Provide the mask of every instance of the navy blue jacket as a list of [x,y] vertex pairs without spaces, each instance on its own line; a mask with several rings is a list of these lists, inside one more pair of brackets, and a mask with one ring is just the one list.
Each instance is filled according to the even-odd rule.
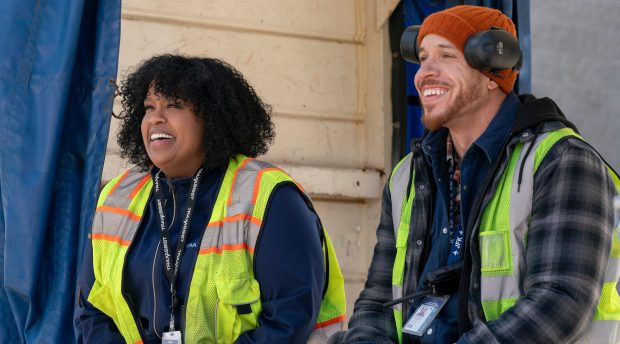
[[[275,190],[269,203],[254,254],[254,272],[261,289],[262,312],[259,318],[259,328],[242,334],[236,343],[267,343],[282,342],[291,343],[304,342],[313,330],[320,307],[325,276],[319,233],[321,226],[316,214],[306,202],[297,187],[286,183]],[[149,202],[137,234],[128,251],[123,276],[123,291],[132,310],[139,320],[139,326],[144,343],[161,343],[162,332],[167,331],[170,318],[170,284],[165,274],[155,202]],[[211,169],[205,173],[199,188],[199,194],[182,258],[176,286],[179,307],[175,310],[176,327],[183,326],[183,309],[189,289],[190,279],[198,253],[201,237],[211,213],[223,175],[223,169]],[[120,343],[124,341],[112,320],[89,303],[87,298],[94,281],[92,258],[92,247],[89,243],[85,252],[81,275],[78,282],[78,304],[75,317],[78,341],[86,343]],[[171,248],[176,250],[182,220],[180,214],[184,212],[192,178],[174,179],[170,182],[163,178],[162,187],[168,198],[165,207],[168,224],[172,219],[171,236]]]

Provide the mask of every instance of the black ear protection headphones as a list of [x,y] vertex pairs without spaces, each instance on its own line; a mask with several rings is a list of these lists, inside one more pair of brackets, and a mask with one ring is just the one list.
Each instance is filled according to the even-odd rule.
[[[522,55],[518,41],[512,34],[501,28],[496,27],[492,27],[488,30],[475,33],[468,38],[464,45],[464,55],[467,62],[472,68],[482,71],[488,72],[503,77],[498,71],[511,68],[514,70],[519,70],[521,66],[521,59]],[[419,48],[417,42],[420,25],[414,25],[406,28],[401,37],[400,45],[401,55],[408,62],[419,64]]]

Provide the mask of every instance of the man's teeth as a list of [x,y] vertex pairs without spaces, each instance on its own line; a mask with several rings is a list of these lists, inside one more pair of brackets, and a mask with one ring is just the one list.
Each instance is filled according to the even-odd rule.
[[446,93],[446,89],[434,88],[432,89],[425,89],[423,95],[423,96],[438,95],[442,95]]
[[172,137],[172,136],[167,134],[161,133],[154,133],[153,135],[152,133],[150,137],[151,141],[162,139],[171,139]]

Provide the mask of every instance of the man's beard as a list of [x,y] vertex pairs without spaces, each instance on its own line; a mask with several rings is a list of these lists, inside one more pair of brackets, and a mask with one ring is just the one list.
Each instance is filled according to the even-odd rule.
[[430,116],[426,112],[431,112],[434,107],[441,104],[434,105],[432,108],[427,108],[422,101],[423,112],[421,120],[424,126],[430,131],[434,131],[442,127],[451,120],[459,117],[465,114],[464,110],[469,109],[468,105],[472,104],[477,100],[481,99],[482,95],[482,91],[478,88],[476,84],[472,84],[463,89],[463,90],[451,104],[447,104],[446,109],[441,113]]

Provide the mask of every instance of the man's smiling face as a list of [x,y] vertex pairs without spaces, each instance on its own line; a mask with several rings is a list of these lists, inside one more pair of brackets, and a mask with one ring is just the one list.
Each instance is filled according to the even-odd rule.
[[420,96],[423,109],[422,121],[429,130],[435,130],[461,122],[469,116],[475,115],[476,111],[486,100],[486,90],[489,79],[481,73],[468,65],[462,52],[449,41],[443,37],[435,34],[426,35],[420,45],[420,68],[413,81]]

